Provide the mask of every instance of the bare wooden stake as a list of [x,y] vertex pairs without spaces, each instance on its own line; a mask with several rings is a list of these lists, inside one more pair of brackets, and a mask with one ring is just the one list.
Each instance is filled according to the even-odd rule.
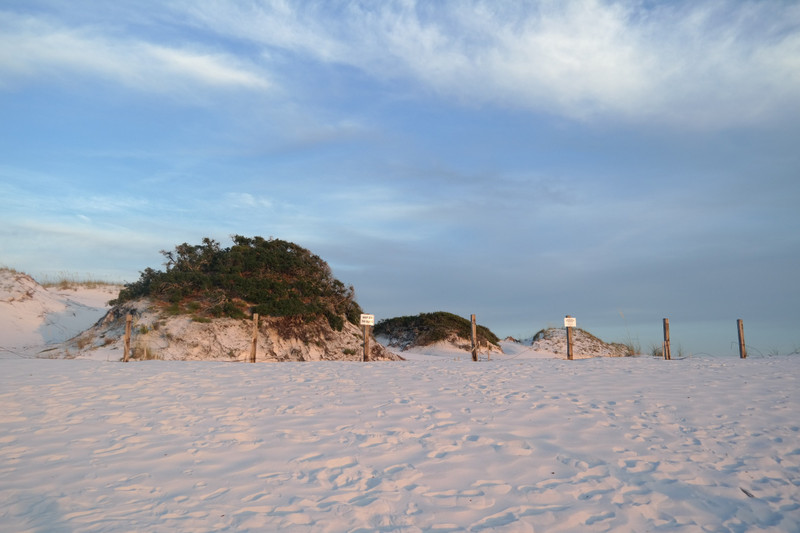
[[[572,327],[566,327],[567,351],[567,360],[574,360],[573,351],[573,336]],[[572,318],[571,315],[566,315],[566,318]]]
[[471,345],[472,361],[478,361],[477,339],[476,324],[476,318],[475,314],[471,314]]
[[258,313],[253,313],[253,325],[251,346],[250,359],[251,364],[256,362],[257,349],[258,335],[258,329],[259,317]]
[[124,351],[123,362],[128,362],[129,358],[130,351],[131,337],[132,315],[130,313],[126,315],[126,323],[124,339]]
[[669,323],[669,319],[664,317],[663,322],[663,330],[664,334],[663,349],[664,360],[671,360],[670,336]]
[[740,358],[744,359],[747,357],[744,337],[743,328],[743,320],[738,318],[737,322],[738,336]]

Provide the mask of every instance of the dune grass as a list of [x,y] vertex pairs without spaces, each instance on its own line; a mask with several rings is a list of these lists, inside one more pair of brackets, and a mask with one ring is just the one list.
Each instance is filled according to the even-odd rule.
[[71,272],[63,271],[53,275],[47,274],[37,278],[23,271],[4,265],[0,265],[0,272],[7,272],[16,275],[23,275],[28,276],[36,280],[42,286],[46,288],[55,288],[61,290],[83,288],[118,287],[123,287],[123,282],[106,280],[90,274],[79,274]]
[[84,288],[120,287],[124,284],[120,282],[115,282],[100,278],[87,274],[83,275],[70,272],[60,272],[55,275],[45,275],[37,280],[44,288],[55,288],[61,290]]
[[0,265],[0,272],[8,272],[12,274],[25,274],[15,269],[4,265]]

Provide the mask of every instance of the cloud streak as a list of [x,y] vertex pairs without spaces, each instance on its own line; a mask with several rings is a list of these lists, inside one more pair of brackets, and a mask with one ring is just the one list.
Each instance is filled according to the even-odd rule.
[[273,86],[254,64],[230,54],[189,47],[178,47],[162,45],[123,36],[107,35],[93,28],[71,28],[28,16],[19,16],[6,12],[0,12],[0,81],[4,86],[38,79],[57,80],[67,84],[76,73],[110,81],[132,89],[156,93],[178,93],[186,95],[199,88],[221,88],[265,91]]
[[206,30],[262,44],[266,55],[280,51],[356,68],[388,83],[410,83],[471,105],[484,104],[549,113],[582,120],[610,116],[633,122],[654,121],[680,126],[711,128],[771,121],[800,106],[800,5],[744,2],[683,2],[663,4],[628,3],[582,0],[572,2],[498,3],[475,0],[468,2],[417,3],[410,0],[369,4],[360,2],[304,3],[267,2],[258,6],[213,2],[175,4]]
[[428,3],[405,0],[370,3],[355,1],[293,3],[278,0],[247,4],[211,0],[203,3],[179,1],[169,3],[173,18],[187,20],[196,28],[221,36],[213,46],[199,45],[190,34],[169,35],[169,25],[155,17],[142,23],[161,30],[145,41],[119,28],[103,32],[95,25],[65,27],[43,18],[0,11],[0,75],[4,85],[40,77],[67,79],[74,73],[83,73],[146,92],[188,95],[195,89],[292,90],[307,80],[293,72],[296,60],[354,68],[385,86],[385,91],[409,95],[430,92],[469,106],[486,105],[544,113],[584,121],[610,118],[633,123],[657,122],[677,127],[720,128],[776,121],[800,110],[800,4],[784,3],[713,1],[652,3],[592,0],[495,3],[482,0]]

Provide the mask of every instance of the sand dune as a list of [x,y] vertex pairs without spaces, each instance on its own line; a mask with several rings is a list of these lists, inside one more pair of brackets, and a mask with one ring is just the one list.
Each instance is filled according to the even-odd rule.
[[71,289],[45,288],[28,275],[0,268],[0,358],[46,356],[49,350],[89,327],[96,321],[105,315],[109,308],[107,302],[117,296],[120,287],[114,285],[80,286]]

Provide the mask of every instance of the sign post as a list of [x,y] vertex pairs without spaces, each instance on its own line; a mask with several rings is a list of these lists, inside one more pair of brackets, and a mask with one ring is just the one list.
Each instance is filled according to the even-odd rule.
[[567,350],[567,360],[573,360],[573,349],[572,328],[576,327],[576,318],[566,314],[564,321],[564,327],[566,328]]
[[253,317],[253,324],[251,344],[250,360],[251,364],[256,362],[256,357],[258,340],[258,336],[259,314],[254,312]]
[[360,324],[363,328],[364,340],[364,346],[363,361],[366,362],[369,360],[369,345],[370,329],[374,324],[374,315],[368,314],[361,314],[360,320]]

